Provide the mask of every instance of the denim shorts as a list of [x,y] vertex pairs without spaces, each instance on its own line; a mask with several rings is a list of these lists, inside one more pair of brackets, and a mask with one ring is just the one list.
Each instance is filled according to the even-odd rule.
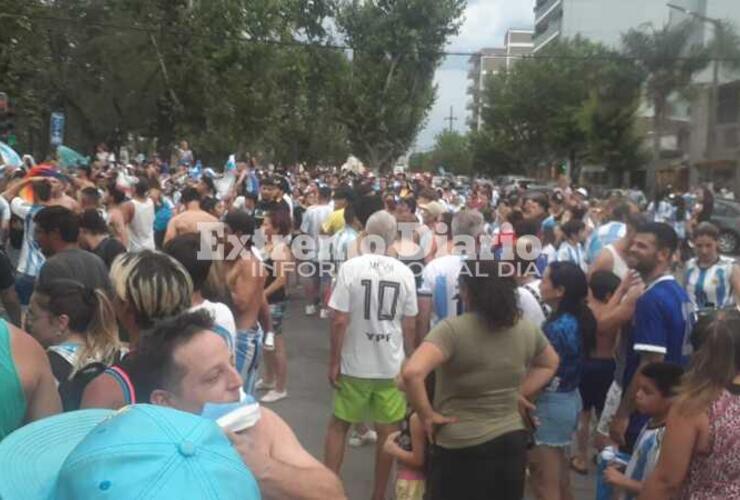
[[537,400],[535,414],[539,424],[534,437],[536,446],[563,447],[570,447],[573,434],[577,428],[579,414],[582,408],[582,401],[578,390],[567,392],[544,391]]

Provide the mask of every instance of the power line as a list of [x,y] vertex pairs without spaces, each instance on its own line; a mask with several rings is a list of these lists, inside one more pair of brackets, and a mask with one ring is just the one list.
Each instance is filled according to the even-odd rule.
[[[40,14],[27,15],[7,13],[0,13],[0,17],[53,22],[51,28],[67,30],[65,24],[77,24],[120,31],[138,32],[148,34],[154,34],[164,32],[181,34],[181,30],[168,29],[152,26],[123,25],[103,22],[90,22],[84,19],[64,17]],[[430,55],[449,57],[483,57],[491,59],[538,60],[572,60],[617,61],[634,62],[642,60],[642,58],[624,55],[600,55],[578,56],[535,54],[484,54],[479,51],[444,51],[429,51]],[[364,49],[341,44],[330,43],[304,42],[296,40],[257,39],[231,36],[227,36],[222,38],[246,44],[300,48],[307,48],[342,51],[363,52]],[[662,61],[687,61],[700,60],[733,63],[740,63],[740,58],[730,58],[712,57],[706,58],[675,57],[656,59]],[[208,39],[206,35],[191,33],[190,37]]]

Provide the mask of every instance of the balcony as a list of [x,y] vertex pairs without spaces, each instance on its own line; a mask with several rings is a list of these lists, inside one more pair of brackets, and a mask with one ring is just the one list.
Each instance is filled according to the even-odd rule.
[[535,47],[533,52],[539,51],[551,41],[559,37],[562,19],[554,19],[547,22],[547,26],[544,30],[536,32],[534,39],[535,41]]
[[542,2],[538,2],[538,4],[535,8],[535,26],[545,19],[552,12],[559,7],[563,0],[543,0]]

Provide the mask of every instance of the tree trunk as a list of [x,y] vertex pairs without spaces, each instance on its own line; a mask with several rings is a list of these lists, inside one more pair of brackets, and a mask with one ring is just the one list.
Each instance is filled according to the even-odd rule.
[[661,141],[662,133],[663,117],[665,105],[665,98],[659,97],[654,100],[654,108],[652,146],[652,159],[647,166],[646,177],[646,195],[649,200],[655,199],[657,188],[657,173],[660,162]]
[[577,153],[575,149],[571,149],[569,154],[570,170],[571,181],[576,184],[580,185],[580,173],[581,167],[578,161],[577,157]]

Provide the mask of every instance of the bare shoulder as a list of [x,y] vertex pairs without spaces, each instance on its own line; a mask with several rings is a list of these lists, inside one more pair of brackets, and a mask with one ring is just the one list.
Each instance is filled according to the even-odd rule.
[[19,361],[27,361],[34,367],[37,361],[46,357],[45,352],[42,346],[29,334],[12,324],[5,322],[10,332],[11,346],[14,356]]
[[20,381],[24,391],[27,395],[32,392],[37,385],[43,374],[45,368],[49,370],[49,363],[43,348],[31,335],[20,329],[6,322],[8,328],[10,333],[10,343],[15,367]]
[[90,382],[85,388],[81,403],[81,409],[92,408],[104,408],[117,409],[123,407],[125,403],[121,390],[117,382],[108,374],[102,373]]

